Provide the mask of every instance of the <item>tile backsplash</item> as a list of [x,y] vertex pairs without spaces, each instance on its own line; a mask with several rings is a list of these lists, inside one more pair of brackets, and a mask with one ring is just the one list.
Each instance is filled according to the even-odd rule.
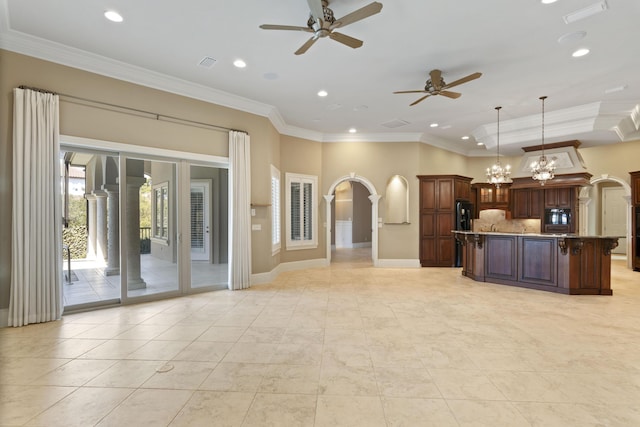
[[489,231],[502,232],[525,233],[541,233],[541,219],[506,219],[506,212],[497,208],[479,211],[479,218],[472,221],[473,231]]

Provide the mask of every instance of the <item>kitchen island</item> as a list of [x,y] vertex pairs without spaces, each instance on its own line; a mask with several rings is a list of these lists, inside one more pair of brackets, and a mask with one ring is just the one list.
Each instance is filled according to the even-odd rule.
[[576,295],[613,295],[610,287],[611,265],[611,252],[618,244],[618,237],[584,236],[569,234],[548,234],[454,231],[455,238],[463,247],[462,274],[474,280]]

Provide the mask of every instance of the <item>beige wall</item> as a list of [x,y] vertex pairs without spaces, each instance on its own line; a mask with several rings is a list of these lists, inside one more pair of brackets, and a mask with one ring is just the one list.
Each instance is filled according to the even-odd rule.
[[[74,96],[185,119],[246,131],[251,136],[252,174],[252,200],[259,200],[269,193],[269,163],[279,163],[279,136],[267,118],[141,86],[3,50],[0,50],[0,205],[5,207],[0,212],[0,309],[8,307],[10,279],[11,245],[10,241],[12,169],[12,110],[13,100],[12,89],[21,85],[36,87]],[[61,134],[105,141],[228,157],[228,135],[224,132],[151,119],[122,112],[115,112],[69,102],[61,96],[60,115]],[[270,244],[270,235],[267,229],[261,235],[253,234],[253,273],[270,271],[274,265]]]
[[[321,189],[323,188],[322,159],[322,152],[323,144],[316,142],[283,135],[280,140],[280,162],[282,198],[281,197],[282,214],[281,229],[283,233],[280,257],[280,262],[290,262],[324,258],[326,254],[325,229],[323,225],[326,221],[325,214],[326,207]],[[285,193],[286,173],[293,173],[317,176],[319,189],[317,200],[318,211],[317,216],[318,220],[317,227],[318,247],[313,249],[290,250],[286,249],[286,228],[284,219],[286,198]]]
[[[270,164],[276,166],[282,173],[282,205],[284,213],[284,185],[286,172],[314,175],[319,177],[318,210],[318,245],[316,249],[290,251],[283,245],[279,254],[271,255],[271,210],[268,206],[257,207],[252,223],[261,225],[261,230],[252,232],[252,273],[270,272],[281,263],[324,258],[326,253],[325,231],[324,227],[326,208],[323,196],[338,179],[353,173],[371,182],[383,198],[389,177],[397,174],[405,177],[409,184],[409,225],[384,225],[379,230],[379,259],[419,259],[418,185],[417,174],[455,174],[474,178],[474,182],[484,182],[486,167],[494,161],[492,157],[470,158],[418,142],[371,143],[365,142],[321,143],[279,134],[267,118],[75,69],[6,51],[0,49],[0,206],[5,206],[0,212],[0,309],[8,307],[9,281],[11,252],[10,248],[12,149],[11,137],[12,109],[12,88],[22,85],[32,86],[75,96],[157,113],[247,131],[251,136],[252,203],[266,206],[270,203]],[[66,101],[63,96],[61,103],[61,134],[66,135],[226,157],[228,153],[227,133],[161,121],[120,112],[109,111]],[[579,149],[592,175],[610,174],[629,182],[629,171],[640,170],[640,143],[636,141],[595,148]],[[384,204],[382,199],[376,215],[384,221]],[[519,163],[519,157],[504,159],[515,167]]]

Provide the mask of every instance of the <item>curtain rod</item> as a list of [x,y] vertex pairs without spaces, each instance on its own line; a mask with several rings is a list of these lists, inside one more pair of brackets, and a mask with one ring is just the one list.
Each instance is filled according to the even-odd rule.
[[108,103],[75,96],[61,93],[54,92],[49,90],[32,87],[21,84],[20,89],[27,89],[43,93],[57,95],[69,102],[96,108],[101,108],[109,111],[113,111],[135,115],[151,119],[196,127],[204,128],[219,131],[234,131],[248,134],[248,132],[227,127],[171,116],[165,115],[135,108]]

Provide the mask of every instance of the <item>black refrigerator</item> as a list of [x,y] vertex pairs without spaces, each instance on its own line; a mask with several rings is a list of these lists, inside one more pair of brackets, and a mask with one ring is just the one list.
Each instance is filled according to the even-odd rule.
[[[467,201],[461,200],[457,200],[455,204],[455,229],[459,231],[472,231],[473,208],[473,204]],[[462,267],[462,255],[463,247],[461,243],[456,240],[455,253],[455,267]]]

